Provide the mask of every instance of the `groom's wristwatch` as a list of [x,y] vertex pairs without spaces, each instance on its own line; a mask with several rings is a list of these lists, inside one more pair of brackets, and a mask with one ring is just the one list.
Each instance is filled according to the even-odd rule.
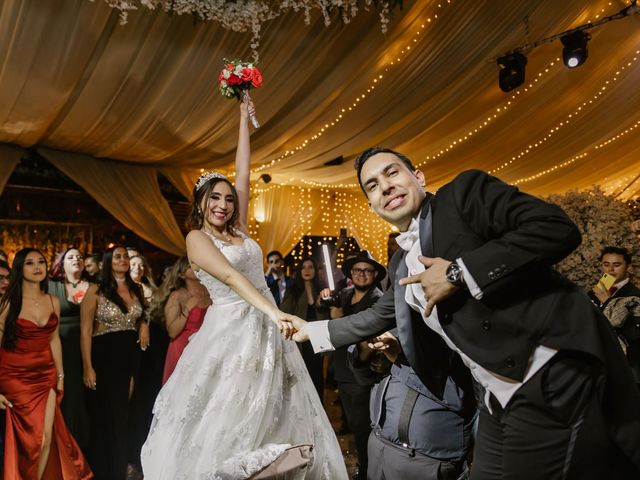
[[447,281],[457,287],[462,288],[466,286],[464,280],[463,272],[461,266],[454,261],[448,265],[445,275]]

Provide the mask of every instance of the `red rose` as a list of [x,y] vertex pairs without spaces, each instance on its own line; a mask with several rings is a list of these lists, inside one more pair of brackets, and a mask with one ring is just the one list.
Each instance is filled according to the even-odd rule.
[[253,69],[247,68],[243,68],[242,71],[242,78],[243,82],[249,82],[252,80],[253,74]]
[[228,77],[227,82],[227,84],[231,86],[238,85],[240,85],[242,82],[242,78],[237,75],[233,73]]
[[261,72],[256,68],[253,69],[253,74],[251,80],[252,85],[256,88],[260,88],[262,86],[263,82],[263,78]]
[[233,71],[235,67],[234,64],[230,63],[226,65],[226,69],[229,69],[227,70]]
[[219,86],[224,79],[225,81],[224,75],[224,71],[222,71],[219,76],[218,79],[218,84]]

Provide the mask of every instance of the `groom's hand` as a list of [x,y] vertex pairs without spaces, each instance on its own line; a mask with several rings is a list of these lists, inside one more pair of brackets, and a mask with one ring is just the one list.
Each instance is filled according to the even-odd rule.
[[291,337],[295,342],[301,343],[309,340],[309,335],[307,329],[308,322],[298,317],[293,315],[289,315],[288,320],[292,323],[294,331],[293,335]]
[[430,315],[434,305],[447,298],[457,291],[458,287],[447,281],[446,276],[446,271],[451,261],[439,257],[433,258],[418,256],[419,261],[425,265],[426,269],[424,272],[404,278],[399,281],[400,285],[406,285],[416,283],[420,283],[424,292],[427,302],[425,310],[425,315]]

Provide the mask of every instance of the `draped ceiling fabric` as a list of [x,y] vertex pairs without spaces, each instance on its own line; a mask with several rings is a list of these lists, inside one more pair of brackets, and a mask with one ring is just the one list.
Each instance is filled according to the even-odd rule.
[[0,145],[0,194],[1,194],[8,180],[23,154],[22,149],[9,145]]
[[[531,0],[524,2],[485,0],[409,0],[402,11],[395,10],[386,36],[381,34],[377,14],[361,12],[347,26],[336,21],[327,29],[318,11],[313,12],[311,25],[305,25],[302,14],[292,13],[263,25],[260,55],[265,87],[251,91],[262,127],[252,134],[253,181],[266,172],[282,192],[282,200],[260,200],[276,221],[291,221],[289,203],[329,197],[328,189],[341,198],[360,202],[354,212],[367,206],[356,185],[351,160],[366,147],[385,144],[406,154],[422,167],[432,191],[469,167],[485,170],[538,196],[599,185],[622,200],[640,196],[640,14],[590,29],[589,57],[584,65],[569,71],[561,62],[562,45],[558,40],[527,52],[526,84],[507,95],[498,89],[496,58],[512,49],[614,13],[630,3],[619,0]],[[130,165],[157,167],[186,195],[201,168],[232,171],[237,133],[237,105],[219,95],[215,83],[224,58],[250,58],[250,34],[230,32],[213,23],[144,8],[130,14],[127,25],[119,25],[118,13],[101,0],[50,0],[46,2],[6,0],[0,4],[0,142],[26,147],[38,146],[100,158],[114,170]],[[280,224],[269,233],[266,220],[259,233],[272,245],[287,244],[292,233]],[[306,219],[294,219],[315,232],[328,229]],[[175,248],[174,231],[167,231],[166,247]],[[341,155],[346,161],[339,166],[323,165]],[[312,209],[323,208],[313,200]]]
[[133,165],[118,165],[113,162],[106,162],[83,155],[73,154],[45,149],[39,149],[39,153],[70,178],[81,186],[118,220],[141,237],[166,251],[175,255],[183,255],[185,251],[184,239],[168,204],[162,195],[158,186],[156,169],[152,167]]

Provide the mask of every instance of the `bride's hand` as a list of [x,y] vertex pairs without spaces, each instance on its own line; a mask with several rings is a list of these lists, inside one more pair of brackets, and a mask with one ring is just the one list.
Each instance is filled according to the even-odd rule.
[[286,339],[290,339],[295,333],[295,329],[291,322],[291,318],[297,318],[285,313],[274,307],[273,311],[270,315],[270,319],[275,323],[279,330],[283,335]]
[[248,95],[249,94],[245,94],[242,99],[240,103],[240,111],[242,120],[247,120],[252,113],[255,113],[255,108],[252,101]]

